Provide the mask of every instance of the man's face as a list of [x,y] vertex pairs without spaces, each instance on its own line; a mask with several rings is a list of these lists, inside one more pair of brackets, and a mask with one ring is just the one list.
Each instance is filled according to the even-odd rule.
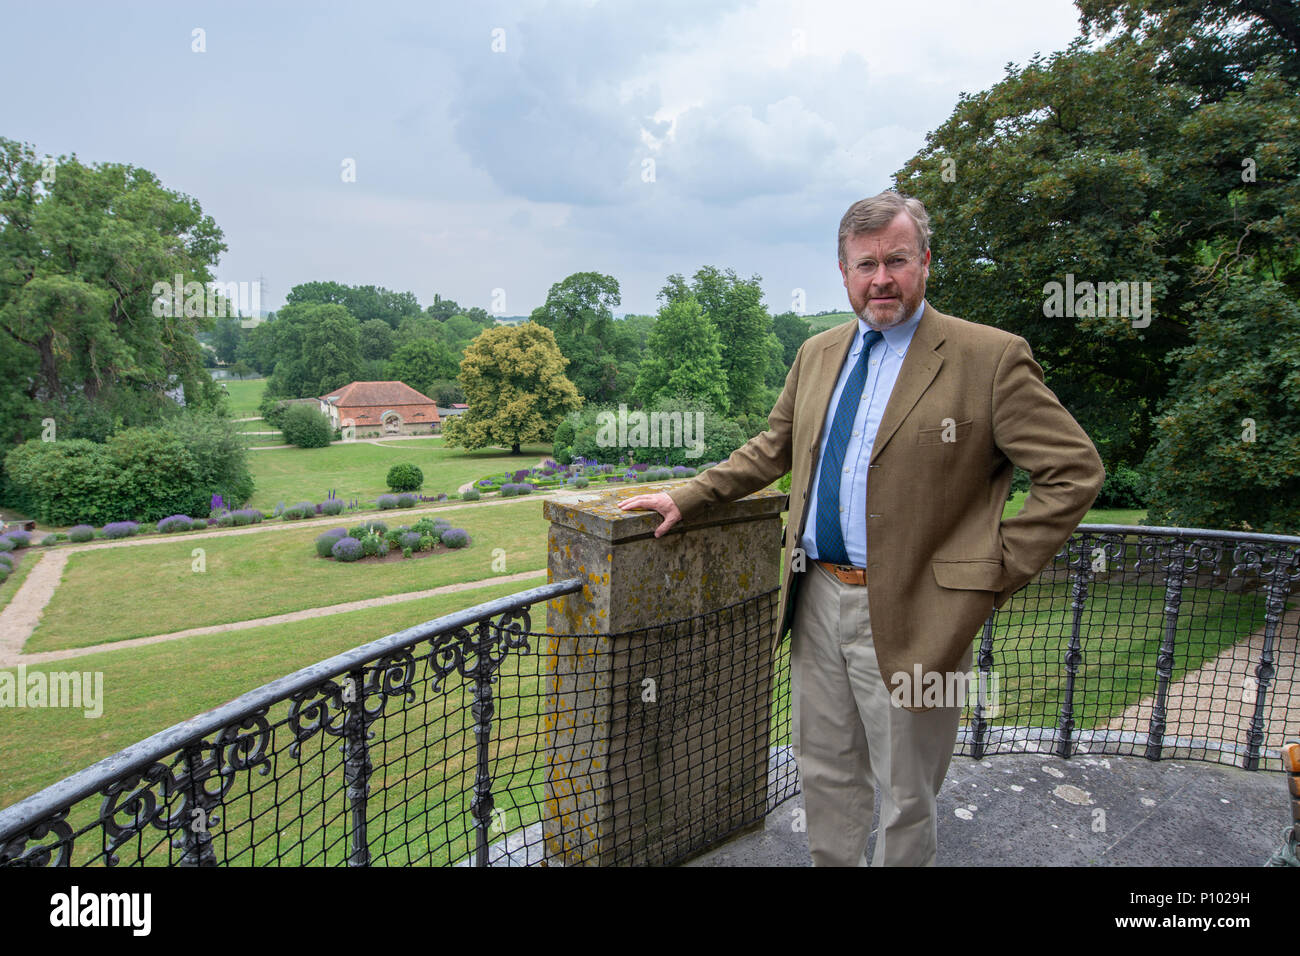
[[918,239],[915,225],[905,211],[900,211],[890,224],[877,232],[848,236],[845,242],[845,262],[839,265],[853,311],[875,329],[882,330],[900,324],[913,314],[924,298],[931,252],[918,255]]

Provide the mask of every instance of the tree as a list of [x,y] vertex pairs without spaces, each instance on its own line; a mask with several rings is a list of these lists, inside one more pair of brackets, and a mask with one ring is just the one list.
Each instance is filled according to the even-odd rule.
[[1193,345],[1170,354],[1176,365],[1170,396],[1156,420],[1156,441],[1144,463],[1149,524],[1300,534],[1300,302],[1279,282],[1238,278],[1225,290],[1204,301],[1194,310]]
[[429,397],[433,398],[431,391],[435,382],[449,380],[458,374],[457,361],[448,348],[439,341],[426,339],[412,342],[397,350],[388,364],[386,374],[388,379],[401,381]]
[[[82,165],[75,157],[61,157],[47,168],[31,146],[0,138],[0,352],[20,373],[0,378],[0,410],[4,410],[2,441],[11,442],[40,433],[42,417],[56,418],[60,438],[75,437],[82,423],[102,412],[117,427],[154,421],[175,411],[176,403],[166,392],[180,384],[188,406],[216,407],[220,391],[203,369],[196,333],[210,329],[203,292],[224,245],[221,231],[194,199],[166,189],[149,171],[121,164]],[[175,302],[159,297],[156,287],[173,288],[177,276],[200,294]]]
[[241,360],[230,366],[230,372],[241,380],[249,376],[254,374],[254,370],[245,362]]
[[562,352],[570,362],[569,374],[585,400],[602,401],[612,399],[619,391],[619,361],[609,346],[614,319],[612,309],[621,302],[618,282],[614,277],[594,272],[574,273],[551,286],[545,302],[531,313],[531,321],[551,329]]
[[[1168,11],[1188,12],[1191,5],[1162,0],[1139,4],[1087,3],[1084,10],[1142,9],[1153,15],[1146,31],[1120,33],[1095,50],[1081,37],[1065,52],[1013,69],[992,89],[962,98],[952,115],[895,177],[897,187],[927,202],[936,239],[927,297],[946,311],[1015,332],[1029,340],[1051,386],[1096,442],[1108,468],[1141,462],[1152,442],[1152,416],[1171,386],[1169,352],[1191,346],[1190,311],[1212,290],[1243,270],[1278,278],[1294,292],[1300,285],[1300,270],[1294,216],[1300,205],[1299,95],[1273,58],[1233,67],[1226,59],[1212,67],[1209,46],[1190,59],[1169,55],[1171,37],[1195,47],[1206,37],[1181,33]],[[1090,284],[1064,311],[1051,296],[1076,282]],[[1110,289],[1101,308],[1087,296],[1103,281]],[[1138,307],[1118,295],[1137,290]]]
[[333,282],[310,282],[295,286],[286,297],[287,304],[334,304],[343,306],[360,324],[372,320],[382,320],[392,329],[398,328],[403,318],[420,314],[419,303],[412,292],[393,292],[382,287],[368,286],[348,286]]
[[371,360],[377,359],[385,360],[390,358],[394,350],[394,331],[387,323],[380,319],[372,319],[361,323],[359,329],[361,358]]
[[682,395],[705,402],[721,414],[727,412],[727,397],[718,332],[692,295],[667,302],[660,310],[658,319],[650,334],[646,357],[641,364],[635,390],[636,399],[648,407],[662,396]]
[[295,398],[319,396],[357,379],[361,368],[359,324],[340,304],[287,304],[269,327],[273,329],[274,353],[278,358],[266,389],[267,396]]
[[568,361],[561,354],[552,331],[531,321],[515,326],[498,326],[484,331],[470,345],[461,364],[460,379],[469,407],[465,414],[450,419],[444,429],[447,444],[471,449],[489,446],[509,447],[517,455],[524,443],[549,441],[565,414],[580,407],[582,401],[573,383],[563,373]]
[[698,269],[689,286],[679,274],[671,276],[659,295],[669,302],[692,295],[717,331],[728,406],[733,414],[766,413],[770,407],[765,405],[764,379],[772,340],[771,319],[762,303],[761,278],[757,275],[742,281],[731,268],[724,273],[711,265]]
[[211,337],[211,344],[219,361],[224,364],[230,364],[235,361],[236,353],[242,337],[242,329],[240,319],[233,315],[228,314],[214,319],[214,325]]
[[287,442],[303,448],[313,448],[329,446],[334,431],[330,420],[319,408],[308,404],[296,404],[291,406],[284,412],[279,426]]
[[799,348],[812,334],[811,326],[807,319],[794,312],[784,312],[773,317],[773,331],[782,348],[782,361],[787,370],[791,368]]

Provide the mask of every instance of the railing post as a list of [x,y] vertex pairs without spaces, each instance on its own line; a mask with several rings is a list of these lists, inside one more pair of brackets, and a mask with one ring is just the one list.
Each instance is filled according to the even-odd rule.
[[1167,723],[1167,702],[1169,686],[1172,679],[1175,639],[1186,569],[1186,546],[1183,540],[1173,540],[1169,560],[1164,567],[1166,573],[1164,607],[1164,626],[1162,642],[1156,663],[1158,682],[1149,725],[1145,755],[1150,760],[1160,760]]
[[[548,500],[550,580],[582,577],[584,590],[548,603],[546,686],[547,781],[543,815],[546,856],[552,865],[661,863],[681,859],[742,828],[759,823],[765,813],[770,752],[771,674],[784,495],[772,489],[710,508],[657,540],[652,534],[661,519],[652,512],[619,510],[618,498],[659,488],[642,485],[572,503]],[[750,599],[761,599],[761,606],[723,610]]]
[[[1243,769],[1257,770],[1264,739],[1264,712],[1271,682],[1275,675],[1274,660],[1274,647],[1290,589],[1288,585],[1295,580],[1294,574],[1289,572],[1296,564],[1296,555],[1293,551],[1288,557],[1284,548],[1274,547],[1261,563],[1262,577],[1266,582],[1264,641],[1259,662],[1255,668],[1256,692],[1253,712],[1247,735]],[[1262,570],[1263,563],[1268,564],[1268,570]]]
[[1064,661],[1067,675],[1058,728],[1058,737],[1055,753],[1062,758],[1068,758],[1072,752],[1074,721],[1074,696],[1078,665],[1082,661],[1081,644],[1081,620],[1088,597],[1091,563],[1090,535],[1083,534],[1069,542],[1068,549],[1074,552],[1072,592],[1072,621],[1071,632]]
[[978,665],[980,673],[978,688],[980,692],[976,696],[972,722],[972,759],[983,758],[985,746],[985,737],[989,724],[984,717],[983,690],[988,684],[984,677],[991,672],[993,664],[993,637],[994,619],[997,613],[996,609],[991,612],[984,625],[978,657]]
[[344,695],[346,706],[343,747],[344,760],[343,765],[350,819],[350,851],[348,862],[349,867],[368,867],[371,863],[367,832],[368,781],[373,769],[368,752],[368,724],[365,703],[365,671],[360,669],[350,672],[347,678],[352,691]]
[[491,664],[493,642],[488,637],[489,625],[484,621],[477,629],[478,646],[475,651],[477,665],[474,669],[474,682],[471,710],[476,747],[476,776],[470,813],[476,822],[476,838],[475,867],[488,866],[489,828],[492,822],[495,803],[492,793],[492,779],[490,763],[490,749],[492,718],[494,714],[494,702],[492,690],[495,669]]
[[207,798],[203,783],[207,774],[200,742],[185,747],[185,783],[188,793],[188,799],[182,803],[187,810],[187,816],[179,822],[183,835],[179,843],[184,851],[176,864],[180,867],[200,867],[217,866],[218,862],[212,846],[210,826],[220,821],[211,812],[213,802]]

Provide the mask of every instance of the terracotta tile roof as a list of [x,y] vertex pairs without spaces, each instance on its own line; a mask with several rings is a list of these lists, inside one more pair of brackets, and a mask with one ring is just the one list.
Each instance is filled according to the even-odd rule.
[[382,424],[383,416],[391,411],[400,415],[404,424],[437,423],[441,420],[435,403],[403,382],[354,382],[319,398],[338,408],[340,419],[350,419],[358,426],[376,426]]

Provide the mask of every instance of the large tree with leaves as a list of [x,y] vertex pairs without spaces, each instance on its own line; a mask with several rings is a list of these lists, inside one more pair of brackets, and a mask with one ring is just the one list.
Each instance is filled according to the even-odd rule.
[[266,396],[276,398],[301,398],[316,397],[357,379],[361,369],[359,322],[341,305],[305,303],[288,305],[279,311],[274,322],[268,324],[274,338],[275,369],[267,383]]
[[167,392],[180,385],[189,406],[216,406],[219,392],[203,369],[196,333],[211,328],[211,318],[179,308],[155,309],[155,283],[211,282],[210,270],[225,247],[220,230],[194,199],[166,189],[149,171],[121,164],[82,165],[75,156],[42,161],[31,146],[0,138],[0,356],[0,418],[6,443],[37,435],[42,417],[54,417],[61,437],[103,437],[116,427],[149,422],[177,407]]
[[732,414],[766,413],[770,408],[764,388],[766,370],[775,347],[771,317],[762,303],[761,277],[755,275],[744,281],[730,268],[723,272],[712,266],[702,266],[688,284],[680,274],[670,275],[659,296],[666,301],[673,302],[693,297],[718,333],[721,366],[726,394],[726,404]]
[[553,331],[532,321],[515,326],[498,326],[482,332],[466,350],[459,377],[469,407],[465,414],[450,419],[444,429],[447,444],[471,449],[490,446],[508,447],[518,455],[523,444],[549,441],[566,414],[581,407],[582,400],[573,383],[564,375],[567,361],[558,348]]
[[343,306],[360,324],[377,319],[385,322],[392,329],[396,329],[404,318],[420,314],[420,305],[412,292],[394,292],[384,288],[372,286],[349,286],[331,281],[316,281],[296,285],[286,296],[286,304],[334,304]]
[[641,364],[634,394],[639,403],[648,406],[667,397],[684,396],[706,403],[715,410],[725,414],[729,407],[722,362],[722,349],[718,331],[692,295],[670,297],[661,308],[658,319],[649,334],[646,355]]
[[531,320],[552,330],[563,354],[570,362],[568,374],[586,401],[611,401],[629,382],[620,381],[620,356],[613,348],[615,337],[613,309],[621,303],[619,285],[615,277],[595,272],[579,272],[571,275],[551,286],[545,302],[531,313]]
[[[927,296],[943,310],[1021,334],[1030,341],[1052,387],[1092,436],[1108,466],[1139,463],[1152,442],[1152,415],[1170,387],[1169,352],[1192,345],[1192,312],[1209,291],[1243,269],[1269,274],[1296,288],[1297,150],[1297,91],[1277,58],[1233,65],[1233,57],[1181,59],[1168,46],[1186,51],[1196,44],[1183,17],[1193,5],[1168,2],[1125,3],[1084,3],[1085,18],[1100,30],[1118,9],[1145,11],[1145,29],[1120,31],[1101,44],[1098,36],[1082,36],[1063,53],[1033,60],[987,91],[962,98],[950,119],[928,137],[927,145],[895,176],[899,190],[923,198],[932,214],[934,256]],[[1083,308],[1070,317],[1047,314],[1048,283],[1149,283],[1151,316]]]

